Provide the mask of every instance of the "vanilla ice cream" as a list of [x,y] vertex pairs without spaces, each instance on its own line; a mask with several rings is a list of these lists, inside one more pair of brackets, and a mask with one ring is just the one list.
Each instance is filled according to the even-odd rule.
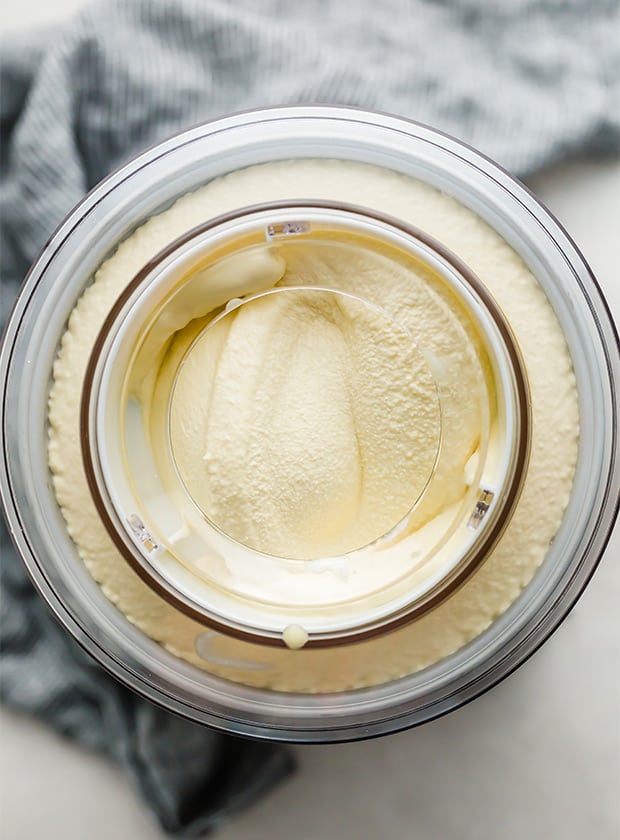
[[183,479],[200,508],[234,538],[272,554],[305,559],[345,553],[380,538],[402,520],[423,491],[433,468],[439,444],[439,404],[432,372],[404,329],[356,299],[323,292],[302,292],[296,295],[269,295],[239,308],[201,341],[182,368],[172,407],[172,443]]
[[[498,234],[455,200],[423,184],[382,169],[350,162],[301,160],[255,166],[218,179],[185,197],[133,233],[104,264],[74,309],[56,361],[50,399],[49,458],[58,502],[85,564],[108,598],[138,627],[184,660],[233,680],[284,691],[333,691],[385,682],[434,663],[472,639],[509,606],[542,562],[567,505],[577,453],[578,431],[577,396],[569,354],[555,315],[530,270]],[[202,220],[250,204],[300,197],[352,202],[404,220],[440,241],[477,274],[506,316],[524,360],[531,398],[532,434],[529,468],[516,512],[490,557],[457,593],[424,616],[395,631],[346,648],[304,649],[305,623],[292,621],[285,630],[288,649],[250,643],[210,630],[167,603],[139,579],[115,547],[91,502],[80,453],[79,410],[85,368],[96,336],[116,298],[134,276],[161,248]],[[164,348],[154,346],[151,369],[139,369],[128,389],[142,407],[153,441],[162,430],[164,395],[169,402],[170,440],[179,477],[198,508],[233,539],[266,553],[309,563],[356,550],[383,537],[403,521],[384,567],[359,564],[350,575],[317,565],[304,610],[328,591],[335,602],[402,573],[415,545],[463,514],[460,507],[474,490],[481,443],[497,423],[493,379],[482,341],[466,312],[427,271],[414,272],[302,244],[297,248],[267,250],[231,276],[211,277],[208,293],[191,302],[184,316],[169,324]],[[231,311],[209,328],[213,315],[232,299]],[[243,297],[271,289],[275,292],[243,302]],[[299,597],[282,586],[281,597]]]

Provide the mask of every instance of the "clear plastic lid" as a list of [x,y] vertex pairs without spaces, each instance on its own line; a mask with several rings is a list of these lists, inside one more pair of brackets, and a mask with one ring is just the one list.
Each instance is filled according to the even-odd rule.
[[[476,278],[446,251],[417,232],[361,210],[327,205],[252,208],[213,222],[178,241],[136,278],[106,320],[90,361],[83,398],[84,452],[92,491],[112,537],[129,561],[156,590],[208,625],[263,642],[293,646],[342,643],[389,628],[420,613],[447,596],[478,566],[510,517],[519,494],[529,448],[527,382],[517,347],[503,316]],[[469,365],[477,368],[480,430],[476,446],[454,465],[444,440],[457,432],[458,419],[441,412],[448,360],[418,342],[415,322],[340,288],[338,266],[381,278],[397,274],[406,285],[419,284],[429,306],[453,315],[439,327],[466,335]],[[334,403],[342,390],[354,417],[355,485],[348,479],[342,412],[317,414],[311,393],[331,389]],[[432,503],[450,470],[462,472],[463,496],[437,518]],[[313,332],[304,353],[302,327],[327,324],[320,341]],[[301,285],[298,267],[311,257],[321,276],[310,273]],[[392,502],[385,509],[377,503],[375,484]],[[267,385],[277,375],[277,407]],[[283,343],[272,338],[277,329],[287,337]]]

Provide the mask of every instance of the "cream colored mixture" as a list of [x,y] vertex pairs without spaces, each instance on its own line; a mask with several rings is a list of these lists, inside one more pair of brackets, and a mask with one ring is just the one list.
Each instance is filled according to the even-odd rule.
[[[453,652],[482,631],[511,604],[543,560],[567,504],[577,454],[578,420],[576,388],[566,344],[551,308],[528,268],[497,234],[472,213],[440,192],[400,175],[369,166],[333,161],[296,161],[257,166],[222,178],[187,196],[135,232],[101,268],[73,312],[56,363],[50,401],[50,461],[56,493],[71,534],[89,570],[107,595],[135,624],[174,653],[207,670],[248,684],[295,691],[334,691],[382,682],[413,672]],[[504,310],[520,345],[528,373],[532,399],[533,436],[530,466],[517,512],[491,557],[467,584],[447,602],[409,626],[381,638],[346,648],[297,650],[265,649],[216,634],[176,611],[139,580],[116,551],[94,511],[83,474],[78,433],[78,414],[82,379],[92,343],[110,307],[127,282],[162,246],[205,219],[250,203],[298,197],[351,201],[402,218],[443,242],[477,274]],[[284,551],[291,532],[299,532],[304,556],[334,546],[342,550],[361,538],[373,538],[405,510],[412,494],[390,472],[401,446],[417,445],[421,440],[401,438],[403,418],[396,416],[393,428],[381,426],[371,402],[356,402],[364,387],[349,387],[352,369],[374,370],[374,384],[385,389],[399,379],[388,376],[381,349],[397,338],[356,314],[323,310],[315,323],[302,302],[298,313],[285,312],[298,318],[302,338],[296,368],[300,388],[313,395],[332,433],[316,442],[338,468],[325,471],[324,460],[317,462],[300,492],[315,492],[321,485],[342,502],[319,544],[313,523],[305,522],[302,495],[270,507],[248,532],[248,513],[257,509],[252,494],[244,494],[231,506],[231,488],[247,485],[247,451],[234,450],[239,441],[268,455],[261,463],[261,475],[268,475],[268,492],[296,478],[300,441],[285,440],[298,420],[274,406],[273,396],[281,386],[277,378],[265,381],[266,367],[239,368],[237,352],[219,361],[225,374],[215,388],[205,387],[197,410],[198,435],[183,434],[184,412],[176,416],[178,454],[187,484],[235,535]],[[398,277],[377,276],[358,267],[341,284],[424,332],[424,344],[444,360],[446,398],[441,405],[446,418],[445,473],[427,500],[433,515],[462,496],[468,485],[467,465],[480,432],[480,371],[471,357],[475,339],[436,293],[424,298],[428,283],[413,288]],[[247,394],[259,385],[270,398],[246,424],[230,445],[209,448],[210,430],[225,428],[221,422],[211,426],[231,398],[230,386]],[[326,268],[301,251],[297,265],[288,264],[289,282],[312,283]],[[264,314],[271,325],[269,344],[280,352],[290,340],[277,304]],[[312,373],[305,370],[304,361],[318,336],[329,352]],[[248,313],[245,325],[238,314],[226,329],[244,336],[259,328]],[[356,490],[369,514],[360,518],[346,505]],[[364,429],[361,448],[353,448],[353,426],[360,421]],[[419,480],[417,459],[410,460],[407,487]],[[360,465],[375,465],[373,481],[360,479]],[[251,435],[256,430],[269,430],[265,450]],[[343,381],[354,401],[324,398],[342,391]],[[318,389],[323,372],[326,376],[326,392]],[[196,383],[188,366],[186,384]],[[362,358],[375,341],[371,359]]]
[[[261,618],[280,632],[292,621],[316,630],[364,622],[418,596],[465,554],[473,532],[467,529],[493,430],[498,450],[496,396],[489,361],[471,314],[440,273],[419,258],[393,251],[366,234],[337,234],[329,224],[327,240],[313,224],[311,236],[260,243],[249,250],[225,249],[225,255],[192,264],[145,332],[127,378],[127,397],[148,429],[152,465],[133,468],[140,514],[168,553],[156,559],[167,579],[180,563],[195,575],[181,586],[197,602],[210,605],[217,587],[272,605]],[[253,626],[263,626],[237,598],[227,609],[219,602],[214,609]],[[148,498],[161,499],[162,488],[176,513],[164,526],[161,507],[149,512]],[[197,510],[236,541],[224,545]],[[266,554],[308,561],[294,566],[268,559]],[[155,470],[159,478],[155,491],[143,479]],[[195,504],[179,491],[179,477]],[[250,555],[240,551],[239,542],[256,550]],[[169,417],[173,459],[168,455]],[[264,295],[247,300],[248,290]],[[227,301],[225,314],[212,320]]]
[[[235,539],[265,552],[286,557],[308,559],[350,552],[383,536],[402,520],[422,493],[433,470],[440,439],[439,403],[431,370],[405,330],[359,300],[325,291],[297,291],[265,296],[235,310],[199,340],[180,371],[171,410],[171,439],[178,469],[195,502],[209,517]],[[354,286],[356,274],[354,265],[348,280]],[[185,345],[182,332],[176,342]]]

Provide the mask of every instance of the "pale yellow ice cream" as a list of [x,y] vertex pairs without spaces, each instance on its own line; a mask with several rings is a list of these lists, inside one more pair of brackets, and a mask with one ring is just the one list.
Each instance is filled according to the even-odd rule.
[[[56,493],[71,534],[87,566],[108,597],[141,629],[185,660],[231,679],[282,690],[333,691],[380,682],[413,672],[449,654],[479,633],[514,600],[542,561],[567,504],[577,452],[578,418],[576,392],[568,351],[556,318],[530,271],[494,231],[454,200],[413,180],[378,168],[334,161],[296,161],[254,167],[222,178],[187,196],[134,233],[101,268],[73,312],[56,363],[50,401],[50,461]],[[406,220],[443,242],[477,273],[501,306],[514,331],[526,363],[532,397],[533,437],[529,472],[515,517],[487,563],[453,598],[420,620],[387,636],[345,649],[292,651],[265,649],[218,635],[176,611],[139,580],[116,551],[94,511],[83,474],[78,433],[78,410],[84,369],[95,336],[117,295],[142,265],[171,240],[204,219],[255,202],[301,197],[351,201]],[[209,377],[192,419],[181,411],[172,422],[185,480],[235,536],[282,551],[296,549],[305,557],[329,547],[342,550],[378,535],[405,513],[426,466],[424,457],[405,460],[405,472],[392,479],[398,453],[418,447],[421,453],[432,450],[434,415],[402,437],[404,418],[396,415],[393,427],[383,428],[372,404],[361,401],[364,389],[349,378],[376,365],[372,379],[381,390],[397,383],[396,396],[408,392],[406,379],[388,375],[380,350],[400,336],[352,314],[323,311],[315,324],[302,301],[295,315],[299,320],[302,337],[295,379],[326,422],[308,424],[317,449],[330,457],[316,461],[298,495],[279,503],[278,488],[298,481],[299,450],[305,443],[290,434],[303,417],[274,409],[274,396],[281,384],[263,365],[239,369],[238,340],[229,345],[235,351],[220,359],[222,377]],[[481,422],[479,393],[483,376],[475,360],[476,338],[438,291],[421,278],[418,288],[396,275],[386,277],[329,266],[330,274],[343,276],[341,288],[378,303],[401,323],[411,323],[442,361],[446,398],[442,403],[447,432],[445,467],[419,524],[462,496],[468,485],[467,462],[476,448]],[[254,412],[224,447],[213,436],[226,426],[215,420],[232,398],[252,392],[259,382],[267,398]],[[282,350],[290,340],[277,303],[260,322],[235,316],[223,337],[223,348],[237,326],[242,337],[269,323],[268,340],[255,335],[257,344]],[[248,516],[257,512],[256,495],[243,493],[231,504],[233,488],[248,487],[247,450],[238,450],[240,441],[260,454],[260,474],[267,483],[260,493],[262,514],[248,531]],[[288,283],[314,283],[325,267],[301,251],[298,264],[288,263]],[[312,507],[324,519],[332,511],[324,537],[304,515],[303,494],[317,494],[320,487],[327,491]],[[314,371],[308,371],[304,362],[317,337],[329,351]],[[364,428],[362,448],[353,447],[353,425],[360,420]],[[361,464],[375,468],[372,480],[360,479]],[[321,498],[341,503],[321,511]],[[363,359],[375,336],[376,346],[370,359]],[[195,376],[204,370],[197,353]],[[300,534],[300,544],[289,543],[293,532]],[[354,400],[343,403],[341,396],[347,390]],[[186,384],[196,383],[188,366]],[[186,434],[190,418],[195,434]],[[318,387],[325,374],[325,393]],[[351,505],[354,492],[361,505]]]
[[172,404],[171,438],[177,466],[194,500],[211,519],[237,540],[271,554],[303,559],[341,554],[366,545],[387,533],[402,520],[426,487],[438,453],[440,434],[440,410],[433,374],[408,333],[380,312],[356,299],[320,291],[297,291],[263,297],[239,308],[202,337],[181,369]]

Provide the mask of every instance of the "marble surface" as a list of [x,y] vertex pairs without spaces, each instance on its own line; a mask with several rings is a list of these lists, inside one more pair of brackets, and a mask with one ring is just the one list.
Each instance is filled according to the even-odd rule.
[[[302,840],[382,838],[386,840],[575,840],[616,840],[620,835],[620,636],[617,616],[620,599],[620,529],[616,529],[600,567],[576,608],[539,652],[506,681],[465,708],[415,730],[377,740],[354,744],[296,748],[300,771],[255,807],[219,831],[217,840],[283,840],[294,835]],[[0,839],[5,840],[126,840],[160,840],[163,836],[125,777],[114,765],[65,741],[39,723],[0,708]],[[589,261],[604,290],[616,319],[620,319],[620,282],[617,251],[620,211],[620,161],[576,161],[530,179],[529,185],[567,227]],[[45,6],[33,0],[24,0],[3,9],[0,32],[39,20],[46,24],[82,4],[77,0]]]

